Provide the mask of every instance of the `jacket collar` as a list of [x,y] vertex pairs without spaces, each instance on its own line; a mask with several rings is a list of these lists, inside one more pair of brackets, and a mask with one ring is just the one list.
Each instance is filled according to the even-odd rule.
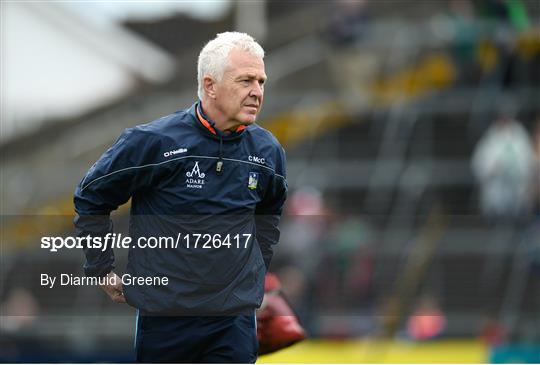
[[215,122],[208,117],[204,112],[201,101],[197,101],[189,110],[189,113],[194,117],[197,126],[213,136],[219,138],[223,138],[224,140],[237,138],[243,135],[243,131],[248,127],[244,125],[239,126],[236,131],[226,134],[221,131],[215,127]]

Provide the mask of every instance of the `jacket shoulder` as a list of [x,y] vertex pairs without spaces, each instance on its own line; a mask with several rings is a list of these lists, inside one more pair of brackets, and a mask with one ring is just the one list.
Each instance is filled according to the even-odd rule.
[[286,154],[284,149],[278,140],[271,132],[264,128],[260,126],[255,124],[250,127],[249,130],[252,134],[256,142],[262,149],[267,148],[271,151],[270,154],[275,162],[275,172],[280,175],[285,176],[286,172]]
[[250,131],[257,140],[259,142],[265,142],[277,148],[282,149],[282,147],[280,143],[276,137],[268,130],[260,126],[261,125],[254,124],[249,129]]
[[130,151],[129,153],[136,156],[143,155],[148,159],[152,160],[153,156],[159,155],[163,149],[167,149],[169,145],[174,145],[177,140],[190,130],[189,121],[189,115],[183,111],[179,111],[152,121],[148,123],[125,129],[113,145],[112,150],[120,149],[124,151]]
[[131,131],[132,134],[137,135],[142,135],[166,138],[170,133],[171,129],[180,130],[186,128],[188,122],[191,117],[185,110],[181,110],[144,124],[138,125],[132,128],[129,128],[125,131]]
[[177,137],[190,129],[187,122],[189,117],[186,113],[181,111],[165,116],[150,122],[125,129],[118,139],[116,143],[121,143],[127,146],[133,146],[139,151],[144,149],[143,146],[148,148],[152,146],[156,148],[160,148],[160,146],[169,144]]

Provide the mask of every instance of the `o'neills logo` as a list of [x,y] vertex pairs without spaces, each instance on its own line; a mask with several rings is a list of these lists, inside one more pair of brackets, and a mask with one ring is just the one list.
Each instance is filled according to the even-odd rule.
[[192,170],[187,172],[186,173],[186,187],[190,188],[201,189],[202,189],[205,183],[205,173],[201,172],[200,169],[199,165],[199,161],[196,161],[194,166]]
[[187,152],[187,148],[177,148],[179,149],[169,151],[164,153],[164,157],[169,157],[173,156],[177,154],[185,153]]

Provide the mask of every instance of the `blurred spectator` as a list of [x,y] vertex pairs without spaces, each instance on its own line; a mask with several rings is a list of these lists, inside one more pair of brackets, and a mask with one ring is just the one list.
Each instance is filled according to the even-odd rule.
[[331,43],[338,45],[345,45],[353,43],[364,35],[369,21],[369,15],[367,9],[368,0],[341,0],[336,2],[334,9],[336,10],[330,19],[327,31]]
[[421,341],[424,340],[428,340],[439,336],[444,332],[446,325],[446,318],[437,301],[432,295],[425,295],[420,298],[416,308],[408,320],[407,325],[407,333],[410,338]]
[[493,82],[500,85],[505,88],[513,86],[519,77],[520,63],[516,48],[516,34],[526,31],[530,26],[527,10],[521,0],[487,0],[482,3],[480,10],[481,14],[487,19],[491,33],[490,38],[495,41],[495,45],[497,56],[497,64],[489,78]]
[[481,211],[488,217],[497,221],[516,221],[530,213],[532,206],[533,183],[535,162],[533,149],[527,132],[521,124],[504,113],[484,134],[475,148],[472,159],[472,170],[480,185],[481,201]]
[[453,0],[448,3],[448,8],[445,13],[437,14],[431,19],[430,24],[431,29],[436,37],[449,44],[448,48],[451,52],[455,64],[459,74],[459,78],[458,83],[463,84],[476,83],[479,75],[478,65],[476,62],[476,52],[477,40],[479,33],[479,28],[475,14],[474,7],[470,0]]
[[536,214],[540,216],[540,116],[537,120],[533,136],[533,147],[535,152],[536,162],[534,185],[536,194]]
[[12,290],[6,299],[2,304],[2,320],[0,323],[0,331],[4,333],[11,332],[16,332],[30,327],[34,322],[39,312],[39,306],[37,301],[33,294],[28,290],[24,288],[17,288]]
[[319,254],[319,244],[322,236],[326,233],[328,221],[328,212],[323,199],[322,194],[318,189],[311,187],[304,187],[297,190],[290,195],[286,207],[286,212],[287,216],[282,225],[282,229],[281,240],[287,243],[282,245],[276,254],[276,260],[274,267],[281,261],[288,261],[289,264],[299,268],[303,273],[307,275],[311,272]]
[[[373,269],[373,255],[372,245],[374,236],[372,227],[363,219],[356,217],[340,217],[330,229],[327,236],[322,238],[323,242],[320,258],[313,276],[313,288],[314,296],[313,301],[322,308],[329,309],[336,311],[365,310],[370,311],[373,297],[372,283]],[[341,298],[337,302],[335,298]]]
[[31,353],[41,347],[40,342],[28,334],[33,334],[36,330],[36,324],[40,309],[39,305],[35,297],[30,290],[22,287],[18,287],[9,291],[7,296],[4,301],[0,305],[1,310],[0,329],[0,362],[5,363],[24,362]]
[[526,30],[530,24],[526,7],[521,0],[487,0],[482,3],[481,10],[484,16],[499,23],[499,25],[505,26],[509,26],[518,31]]
[[339,282],[342,283],[342,292],[340,296],[347,299],[352,305],[356,306],[364,304],[370,293],[373,270],[373,253],[371,248],[371,244],[373,239],[373,230],[368,222],[358,217],[348,217],[342,219],[334,228],[330,235],[330,241],[326,248],[336,262],[339,276]]
[[505,326],[497,320],[495,316],[491,315],[486,317],[483,322],[479,337],[483,342],[491,346],[496,346],[504,344],[507,340],[508,336],[508,332]]
[[367,38],[371,23],[368,10],[369,0],[341,0],[336,3],[327,28],[327,37],[331,45],[337,48],[328,54],[329,67],[341,100],[349,110],[357,110],[369,107],[372,98],[370,87],[377,72],[377,68],[380,61],[374,48],[368,49],[359,46],[359,42]]
[[271,267],[282,279],[283,290],[302,322],[310,332],[313,324],[310,317],[310,312],[313,307],[313,302],[309,299],[310,288],[317,263],[321,254],[321,242],[328,229],[330,217],[330,213],[327,208],[321,191],[313,187],[305,186],[290,193],[285,209],[285,216],[281,226],[281,248],[277,251]]
[[279,270],[279,276],[282,281],[283,292],[285,293],[287,298],[290,302],[292,307],[297,310],[302,311],[304,304],[303,302],[306,288],[305,276],[299,269],[299,268],[291,265],[287,265]]

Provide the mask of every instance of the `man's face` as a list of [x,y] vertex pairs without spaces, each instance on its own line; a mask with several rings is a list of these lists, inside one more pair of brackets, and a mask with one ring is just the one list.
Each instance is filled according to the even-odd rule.
[[266,78],[264,63],[262,59],[258,57],[237,49],[233,49],[229,54],[229,61],[222,78],[215,86],[215,102],[216,106],[229,121],[240,124],[247,125],[254,123],[263,103],[264,85]]

